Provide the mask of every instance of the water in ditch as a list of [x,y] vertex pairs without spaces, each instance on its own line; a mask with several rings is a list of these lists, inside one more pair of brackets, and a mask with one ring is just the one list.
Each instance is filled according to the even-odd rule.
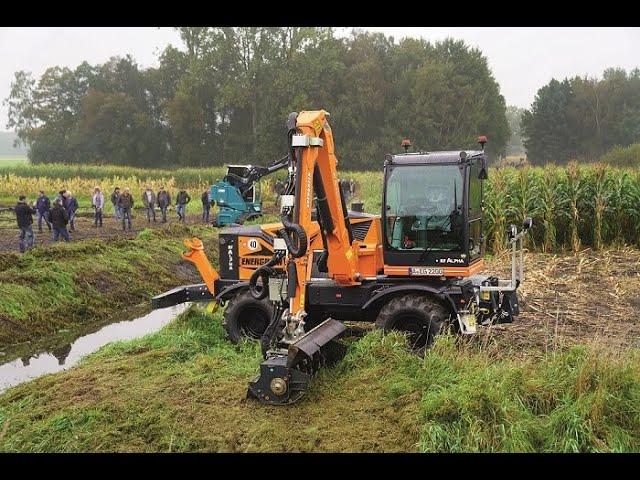
[[103,346],[114,341],[131,340],[157,331],[186,310],[189,304],[182,304],[167,308],[155,310],[148,314],[132,320],[122,321],[107,325],[92,333],[77,337],[70,343],[33,354],[28,354],[0,365],[0,393],[8,388],[44,375],[53,373],[70,368],[87,355],[96,351]]

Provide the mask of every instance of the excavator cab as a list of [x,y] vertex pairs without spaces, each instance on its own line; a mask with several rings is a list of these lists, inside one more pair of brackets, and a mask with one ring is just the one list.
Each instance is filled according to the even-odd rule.
[[241,191],[241,196],[245,202],[254,204],[261,203],[260,189],[259,184],[249,180],[252,169],[252,165],[229,165],[227,168],[227,172],[223,180]]
[[385,161],[382,217],[384,256],[384,265],[397,266],[441,267],[448,266],[467,266],[480,258],[482,239],[482,202],[483,182],[486,177],[486,162],[483,151],[468,152],[424,152],[387,155]]
[[212,225],[222,227],[235,224],[242,224],[246,221],[262,216],[262,200],[259,179],[281,169],[286,168],[288,164],[286,157],[275,162],[266,167],[249,165],[228,165],[225,177],[210,186],[210,201],[212,206],[217,205],[218,211],[213,220]]

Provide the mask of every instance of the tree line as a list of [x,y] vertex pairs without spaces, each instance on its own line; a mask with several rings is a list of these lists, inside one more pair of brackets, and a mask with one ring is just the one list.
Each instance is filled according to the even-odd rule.
[[331,113],[338,157],[345,169],[380,169],[386,152],[397,152],[403,137],[409,137],[417,150],[473,148],[478,134],[488,135],[490,152],[503,152],[510,137],[505,101],[481,51],[453,38],[433,43],[409,37],[398,42],[382,34],[353,31],[350,36],[339,39],[331,28],[295,27],[258,27],[224,28],[190,27],[178,29],[184,46],[168,46],[159,56],[159,66],[143,69],[130,56],[115,57],[100,65],[81,64],[74,69],[56,66],[48,69],[38,80],[25,70],[16,73],[7,102],[9,113],[8,128],[15,130],[21,142],[27,145],[32,163],[58,162],[147,166],[204,166],[237,163],[265,164],[281,156],[286,149],[285,120],[288,112],[323,108]]
[[[563,163],[573,159],[590,161],[599,159],[602,155],[616,147],[625,147],[640,142],[640,69],[636,68],[630,72],[620,69],[607,69],[601,78],[575,77],[562,80],[553,79],[539,90],[530,109],[523,112],[521,118],[521,128],[528,159],[532,164]],[[636,165],[640,162],[636,157]]]

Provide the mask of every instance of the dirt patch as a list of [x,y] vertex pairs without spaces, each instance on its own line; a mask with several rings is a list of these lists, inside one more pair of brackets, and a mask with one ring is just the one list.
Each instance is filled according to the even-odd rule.
[[[525,280],[519,290],[521,297],[521,315],[515,323],[507,325],[498,325],[484,329],[478,340],[484,343],[512,353],[534,354],[572,345],[589,343],[602,344],[618,349],[640,347],[640,322],[637,316],[640,294],[640,250],[627,248],[618,250],[596,251],[587,249],[575,254],[552,254],[530,253],[525,256]],[[488,264],[486,271],[499,272],[505,279],[509,274],[509,255],[497,257]]]
[[[168,213],[168,223],[156,222],[148,222],[143,212],[133,213],[132,220],[132,230],[123,231],[121,221],[116,221],[112,215],[103,217],[103,227],[94,227],[93,217],[87,216],[76,217],[76,229],[70,233],[72,242],[76,242],[89,239],[132,239],[142,230],[146,228],[163,229],[179,223],[173,212]],[[18,237],[19,232],[13,212],[4,211],[0,213],[0,253],[19,252]],[[34,247],[51,244],[53,243],[51,232],[44,225],[42,234],[38,231],[34,215],[34,232],[35,236]],[[187,215],[186,225],[203,225],[202,217],[198,214]],[[10,263],[8,259],[0,260],[0,272],[7,268],[4,263]]]

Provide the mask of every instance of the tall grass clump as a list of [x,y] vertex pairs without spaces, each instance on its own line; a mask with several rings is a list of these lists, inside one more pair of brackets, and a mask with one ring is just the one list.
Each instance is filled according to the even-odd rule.
[[345,363],[356,368],[371,368],[382,361],[386,365],[384,401],[393,402],[416,395],[420,405],[418,421],[420,425],[419,449],[424,452],[608,452],[637,451],[640,447],[640,359],[635,352],[613,353],[594,346],[582,346],[545,355],[537,359],[493,358],[489,353],[469,347],[460,348],[452,336],[440,336],[421,361],[402,349],[396,337],[373,332],[355,345]]

